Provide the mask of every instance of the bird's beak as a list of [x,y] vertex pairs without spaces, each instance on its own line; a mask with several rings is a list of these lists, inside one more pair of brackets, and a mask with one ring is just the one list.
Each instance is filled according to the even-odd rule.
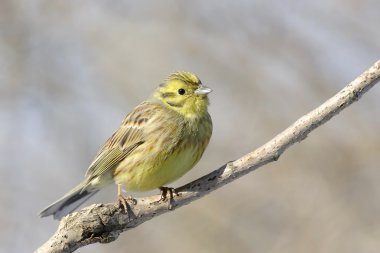
[[194,93],[197,95],[206,95],[212,91],[213,90],[205,86],[201,85],[200,85],[198,89],[196,89]]

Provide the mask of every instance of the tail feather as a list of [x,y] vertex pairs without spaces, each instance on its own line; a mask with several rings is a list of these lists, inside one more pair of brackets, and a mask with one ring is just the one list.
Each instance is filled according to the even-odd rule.
[[40,217],[44,217],[48,216],[53,215],[54,219],[60,219],[64,216],[72,212],[76,209],[82,204],[96,193],[99,191],[96,189],[92,189],[84,188],[85,184],[81,183],[66,194],[63,197],[56,201],[40,212]]

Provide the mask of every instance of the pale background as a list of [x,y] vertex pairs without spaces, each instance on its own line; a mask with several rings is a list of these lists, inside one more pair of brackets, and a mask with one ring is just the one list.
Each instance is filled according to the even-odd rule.
[[[58,223],[50,218],[39,219],[38,212],[79,182],[100,145],[117,127],[127,112],[150,95],[154,88],[173,70],[188,70],[197,73],[205,84],[212,88],[210,112],[214,122],[214,133],[210,144],[200,163],[174,186],[188,182],[260,146],[300,117],[326,100],[380,58],[380,1],[289,1],[161,1],[37,0],[33,1],[1,0],[0,7],[0,252],[31,252],[49,238],[57,228]],[[97,244],[82,248],[78,252],[219,252],[273,252],[290,253],[317,252],[374,253],[380,251],[380,172],[379,168],[380,142],[380,88],[376,87],[361,100],[315,131],[303,142],[286,151],[279,161],[264,167],[190,205],[154,219],[122,235],[116,242],[103,245]],[[113,185],[87,203],[115,201],[116,191]]]

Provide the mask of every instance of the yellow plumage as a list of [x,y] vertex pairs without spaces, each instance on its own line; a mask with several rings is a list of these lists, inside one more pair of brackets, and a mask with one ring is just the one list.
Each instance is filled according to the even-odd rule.
[[137,106],[132,112],[128,114],[118,130],[107,140],[88,169],[84,181],[60,199],[41,212],[41,216],[47,216],[53,214],[55,218],[59,218],[76,208],[80,204],[103,187],[114,182],[125,187],[128,191],[145,191],[161,187],[181,177],[193,167],[200,159],[209,141],[212,131],[212,123],[211,118],[207,111],[208,103],[207,94],[212,91],[203,85],[199,79],[194,74],[187,72],[177,72],[170,75],[165,82],[158,87],[151,98]]

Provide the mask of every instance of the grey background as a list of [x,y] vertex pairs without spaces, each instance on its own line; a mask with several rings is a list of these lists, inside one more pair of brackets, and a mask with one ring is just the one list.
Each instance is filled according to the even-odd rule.
[[[47,240],[57,228],[58,223],[49,218],[39,219],[37,212],[82,180],[85,171],[100,146],[116,129],[127,112],[150,95],[153,90],[171,71],[184,70],[195,72],[205,84],[212,88],[210,112],[214,122],[214,134],[205,155],[196,167],[173,185],[177,186],[190,181],[260,146],[300,117],[326,100],[378,59],[380,50],[380,1],[199,1],[164,1],[38,0],[32,1],[2,0],[0,6],[0,252],[30,252]],[[289,149],[277,162],[264,167],[190,205],[154,219],[129,232],[123,233],[117,241],[106,245],[97,244],[82,248],[79,252],[316,252],[378,252],[380,247],[380,206],[379,165],[380,89],[376,87],[361,100],[315,131],[303,142]],[[86,204],[115,201],[117,189],[112,185]]]

